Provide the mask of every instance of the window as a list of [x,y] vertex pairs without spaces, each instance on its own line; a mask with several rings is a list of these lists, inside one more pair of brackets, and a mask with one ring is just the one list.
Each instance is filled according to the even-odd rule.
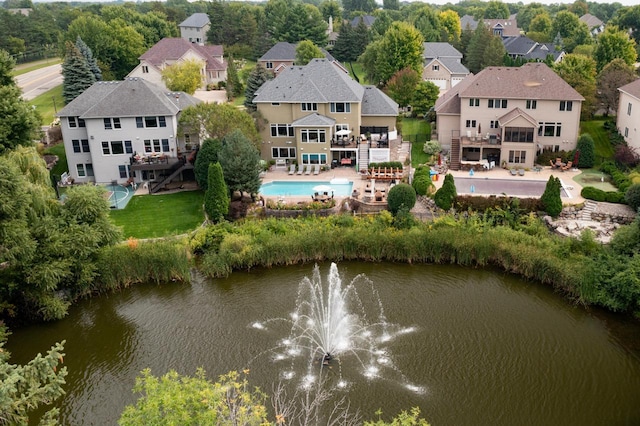
[[144,126],[142,117],[136,117],[136,127],[139,128],[143,128]]
[[111,120],[110,118],[105,118],[103,119],[104,123],[104,126],[105,130],[110,130],[112,129],[112,125]]
[[82,128],[86,127],[84,119],[78,118],[80,117],[68,117],[68,122],[69,128]]
[[572,101],[560,101],[560,111],[572,111]]
[[166,127],[166,118],[163,116],[159,117],[153,116],[149,116],[145,117],[136,117],[136,128],[149,128]]
[[85,165],[86,171],[87,176],[92,177],[94,176],[93,164],[89,163]]
[[333,113],[350,113],[350,103],[345,103],[339,102],[341,103],[331,103],[330,106],[330,111]]
[[103,120],[104,124],[104,129],[106,130],[119,129],[121,128],[120,118],[104,118]]
[[432,70],[435,71],[439,71],[440,68],[439,65],[435,64],[432,66]]
[[155,152],[159,152],[161,151],[160,140],[158,139],[153,139],[153,151]]
[[488,102],[488,108],[505,108],[506,110],[508,102],[507,99],[489,99]]
[[272,149],[272,157],[275,159],[279,158],[284,159],[296,158],[296,148],[281,148],[275,147],[273,148]]
[[509,163],[525,163],[526,159],[526,151],[514,150],[513,151],[509,151]]
[[166,117],[162,116],[160,116],[159,118],[158,116],[159,123],[159,127],[166,127]]
[[539,123],[538,136],[557,137],[561,136],[561,123],[546,122],[544,123]]
[[84,139],[82,140],[72,140],[72,144],[73,150],[74,153],[78,153],[82,152],[86,153],[90,152],[88,140]]
[[505,142],[519,142],[532,143],[534,137],[533,132],[533,128],[517,127],[505,127]]
[[184,141],[186,144],[190,143],[190,134],[184,134]]
[[167,139],[161,139],[162,152],[169,152],[170,148],[169,147],[169,140]]
[[274,106],[280,106],[280,103],[278,102],[272,102],[271,105]]
[[335,127],[335,131],[337,132],[341,130],[349,130],[349,125],[347,124],[336,124]]
[[526,100],[526,109],[536,109],[537,107],[537,100]]
[[627,111],[627,115],[631,115],[632,108],[632,104],[630,103],[628,103]]
[[490,123],[490,128],[493,129],[497,129],[499,128],[499,124],[498,120],[491,120]]
[[469,106],[472,107],[479,107],[480,99],[478,98],[470,98],[469,101]]
[[77,173],[78,177],[86,177],[86,174],[84,164],[78,164],[76,165]]
[[153,116],[154,117],[144,117],[144,124],[145,128],[153,128],[158,127],[158,122],[157,117]]
[[90,152],[89,140],[85,139],[82,139],[81,142],[81,146],[82,152],[88,153],[89,152]]
[[317,111],[317,103],[302,103],[301,106],[302,111]]
[[152,151],[151,140],[144,140],[144,152],[147,153],[151,153]]
[[101,146],[102,144],[102,150],[104,155],[109,155],[110,153],[110,151],[109,142],[105,141],[102,141]]
[[266,65],[266,69],[273,69],[273,63],[271,62],[266,62],[265,67]]
[[625,127],[624,133],[624,137],[628,137],[629,130],[628,127]]
[[128,154],[133,154],[132,142],[130,141],[124,141],[125,151]]
[[302,163],[305,164],[326,164],[327,160],[327,155],[325,154],[303,154],[302,157]]
[[274,137],[293,137],[294,135],[294,129],[291,125],[287,124],[271,124],[271,136]]
[[120,178],[124,178],[123,179],[128,177],[127,174],[127,170],[125,165],[118,165],[119,173]]
[[72,145],[74,154],[75,153],[81,153],[80,140],[72,140]]
[[476,126],[476,120],[466,120],[466,127],[469,128],[475,128]]
[[301,141],[307,143],[319,143],[326,142],[325,129],[301,129]]
[[148,73],[149,71],[148,66],[144,65],[142,67],[142,73]]
[[110,146],[111,144],[111,154],[116,155],[120,154],[124,154],[124,146],[122,141],[111,141]]

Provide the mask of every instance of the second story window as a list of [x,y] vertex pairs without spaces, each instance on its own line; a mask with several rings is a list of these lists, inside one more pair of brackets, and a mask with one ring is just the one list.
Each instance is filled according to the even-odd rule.
[[143,67],[142,65],[142,73],[148,73],[149,71],[148,66],[144,65]]
[[489,99],[488,102],[488,108],[505,108],[506,110],[508,102],[507,99]]
[[158,117],[154,116],[149,116],[145,117],[136,117],[136,128],[147,128],[166,127],[166,118],[163,116]]
[[440,68],[439,65],[435,64],[432,66],[432,70],[435,71],[439,71]]
[[302,103],[301,106],[302,111],[317,111],[317,103]]
[[82,119],[78,117],[68,117],[68,122],[69,128],[82,128],[86,127],[84,119]]
[[336,103],[331,103],[330,106],[330,111],[333,113],[350,113],[350,103],[345,103],[340,102]]
[[103,119],[104,123],[104,126],[105,130],[117,129],[121,129],[121,127],[120,118],[105,118]]
[[632,104],[630,103],[628,103],[627,111],[627,115],[629,115],[630,117],[632,109]]
[[273,62],[266,62],[265,66],[267,70],[268,69],[273,69]]
[[271,136],[274,137],[293,137],[294,135],[294,129],[291,125],[285,124],[271,124],[270,126],[271,132]]
[[537,100],[527,100],[526,103],[526,109],[536,109],[537,107]]
[[560,111],[572,111],[572,101],[560,101]]
[[472,107],[479,107],[480,103],[480,99],[478,98],[470,98],[469,101],[469,106]]

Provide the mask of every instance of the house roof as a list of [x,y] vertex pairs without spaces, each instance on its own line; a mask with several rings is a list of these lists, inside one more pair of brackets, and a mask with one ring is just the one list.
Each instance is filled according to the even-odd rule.
[[459,91],[460,97],[518,99],[563,100],[569,100],[584,101],[583,97],[544,63],[527,63],[520,67],[490,67],[486,68],[472,78],[466,77],[473,81],[463,90]]
[[447,68],[451,74],[459,74],[468,75],[470,72],[459,60],[451,58],[436,58],[427,63],[425,66],[426,67],[430,66],[432,63],[437,62]]
[[598,18],[595,16],[588,13],[584,15],[582,15],[579,19],[579,20],[585,23],[586,23],[589,28],[590,29],[604,25],[603,21]]
[[520,28],[518,28],[516,19],[512,15],[507,19],[484,19],[484,23],[491,29],[502,28],[502,36],[516,36],[520,35]]
[[194,27],[201,28],[210,23],[209,16],[205,13],[194,13],[186,19],[183,22],[179,24],[179,27]]
[[[258,61],[289,61],[293,62],[296,58],[296,44],[285,42],[278,42],[265,53]],[[335,61],[335,58],[328,52],[324,49],[320,48],[326,59],[330,61]]]
[[513,56],[520,57],[527,59],[545,60],[548,55],[552,55],[555,62],[563,53],[563,51],[557,49],[553,43],[539,43],[523,35],[512,37],[503,37],[503,44],[508,54]]
[[460,18],[461,30],[466,30],[467,28],[471,30],[475,30],[477,27],[478,22],[470,15],[464,15]]
[[456,49],[450,44],[445,42],[424,42],[423,45],[424,50],[423,53],[423,57],[427,59],[448,57],[449,58],[457,58],[462,59],[463,55]]
[[311,113],[311,114],[296,120],[291,123],[292,127],[299,127],[314,126],[318,127],[323,126],[332,126],[335,124],[336,120],[330,117],[325,116],[317,113]]
[[216,57],[221,57],[223,53],[223,48],[219,45],[212,45],[202,46],[190,42],[182,38],[163,38],[138,58],[144,60],[159,68],[167,61],[176,61],[182,58],[188,51],[196,51],[206,62],[206,66],[207,70],[226,70],[226,63],[217,59]]
[[361,15],[363,16],[358,16],[354,18],[350,21],[351,26],[355,28],[359,23],[361,19],[367,27],[371,27],[371,25],[375,22],[376,18],[374,16],[368,15]]
[[459,83],[443,94],[437,99],[434,108],[438,114],[460,114],[461,110],[460,105],[460,91],[465,90],[473,81],[475,76],[472,73]]
[[289,67],[280,72],[277,77],[264,83],[256,93],[253,103],[268,103],[275,102],[288,103],[311,102],[321,103],[334,102],[358,102],[362,100],[365,89],[339,67],[326,59],[313,59],[305,66],[295,66]]
[[361,113],[362,116],[379,116],[383,115],[394,116],[398,116],[398,104],[383,92],[374,86],[364,86],[364,94],[362,102]]
[[621,87],[618,90],[636,98],[640,100],[640,79],[636,79],[636,80]]
[[532,117],[520,108],[516,107],[504,115],[498,118],[498,120],[502,126],[507,124],[515,119],[519,117],[523,117],[524,118],[537,128],[539,123]]
[[200,103],[197,99],[183,92],[170,92],[141,78],[129,78],[122,81],[101,81],[95,83],[60,111],[57,116],[78,116],[84,119],[110,117],[129,117],[145,115],[175,115],[186,107]]

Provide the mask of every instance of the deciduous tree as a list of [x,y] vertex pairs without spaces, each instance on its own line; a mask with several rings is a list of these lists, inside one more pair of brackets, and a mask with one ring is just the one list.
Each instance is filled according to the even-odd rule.
[[594,60],[583,55],[569,54],[564,57],[562,62],[555,64],[553,69],[561,78],[582,95],[585,99],[582,106],[582,110],[581,114],[583,119],[590,117],[594,110],[596,91],[596,65]]
[[553,22],[552,33],[554,36],[558,35],[561,37],[564,49],[569,53],[572,53],[574,48],[579,45],[593,43],[590,31],[586,23],[579,20],[578,16],[568,11],[560,11],[557,14]]
[[618,107],[619,93],[617,89],[635,80],[636,76],[632,67],[626,64],[623,59],[618,58],[612,61],[604,67],[597,77],[597,97],[599,104],[605,111],[605,115],[612,111],[615,113]]
[[435,42],[440,40],[442,28],[438,14],[429,6],[424,6],[414,12],[410,17],[410,21],[417,30],[422,34],[424,41],[429,42]]
[[240,110],[234,106],[229,104],[205,103],[200,104],[186,108],[182,113],[179,120],[179,125],[180,129],[186,128],[193,129],[199,129],[201,141],[207,138],[223,139],[228,134],[237,129],[257,146],[259,142],[260,138],[253,119],[247,112]]
[[598,36],[597,45],[594,54],[594,58],[596,61],[598,71],[602,70],[604,66],[613,60],[619,58],[623,60],[628,65],[633,65],[636,61],[637,57],[635,41],[629,37],[627,32],[620,30],[616,27],[607,26],[604,32]]
[[415,96],[416,87],[421,80],[420,75],[414,70],[410,68],[404,68],[394,74],[388,82],[385,88],[385,91],[402,109],[412,104]]
[[204,198],[204,205],[205,211],[210,221],[217,223],[221,222],[228,213],[230,201],[228,189],[224,179],[222,168],[218,162],[210,163],[208,169],[208,183]]
[[441,30],[442,36],[440,41],[445,41],[450,43],[454,45],[458,44],[460,40],[461,32],[460,18],[457,12],[453,10],[444,10],[439,13],[439,18],[441,26]]
[[181,91],[192,95],[202,84],[202,78],[201,74],[202,64],[200,61],[194,59],[190,59],[185,61],[177,62],[162,70],[162,79],[167,87],[171,91]]
[[500,1],[496,0],[492,0],[488,2],[483,14],[483,19],[508,19],[510,14],[508,6],[504,3]]
[[547,10],[542,4],[538,3],[530,3],[525,5],[519,9],[516,17],[517,21],[518,27],[527,32],[530,30],[529,26],[533,19],[537,16],[541,14],[548,14]]
[[324,58],[325,56],[318,46],[309,40],[302,40],[297,44],[296,48],[296,52],[295,65],[307,65],[312,59],[317,58]]
[[411,105],[413,114],[418,116],[422,116],[427,114],[435,104],[435,103],[438,98],[440,89],[433,83],[429,81],[422,81],[417,84]]
[[247,192],[251,194],[257,193],[260,187],[260,152],[253,143],[245,136],[239,130],[235,130],[223,138],[222,143],[222,147],[218,155],[218,159],[224,174],[224,178],[230,192],[236,191]]

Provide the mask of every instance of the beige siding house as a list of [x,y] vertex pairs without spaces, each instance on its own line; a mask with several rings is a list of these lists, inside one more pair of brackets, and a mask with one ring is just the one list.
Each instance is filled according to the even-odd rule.
[[463,55],[449,43],[437,42],[423,42],[424,52],[423,50],[424,65],[422,75],[423,80],[432,82],[439,88],[441,94],[462,81],[470,72],[461,62]]
[[305,66],[291,66],[281,71],[274,80],[267,81],[257,92],[253,102],[269,124],[261,133],[262,143],[261,155],[266,161],[275,160],[277,165],[284,167],[293,163],[305,166],[324,167],[340,165],[348,165],[366,169],[370,161],[389,161],[389,141],[397,138],[396,121],[399,105],[374,86],[363,86],[356,82],[338,65],[325,59],[315,59]]
[[474,76],[470,76],[439,99],[436,104],[438,140],[445,149],[450,151],[451,169],[458,170],[489,163],[511,167],[533,168],[536,154],[543,150],[559,151],[575,149],[578,136],[581,105],[584,98],[543,63],[528,63],[520,67],[489,67]]
[[617,118],[617,129],[623,136],[628,145],[633,148],[640,149],[640,79],[619,88],[619,100]]
[[204,45],[207,39],[207,33],[210,28],[210,19],[206,13],[194,13],[181,23],[179,25],[181,36],[184,39],[192,43],[195,43],[200,45]]

